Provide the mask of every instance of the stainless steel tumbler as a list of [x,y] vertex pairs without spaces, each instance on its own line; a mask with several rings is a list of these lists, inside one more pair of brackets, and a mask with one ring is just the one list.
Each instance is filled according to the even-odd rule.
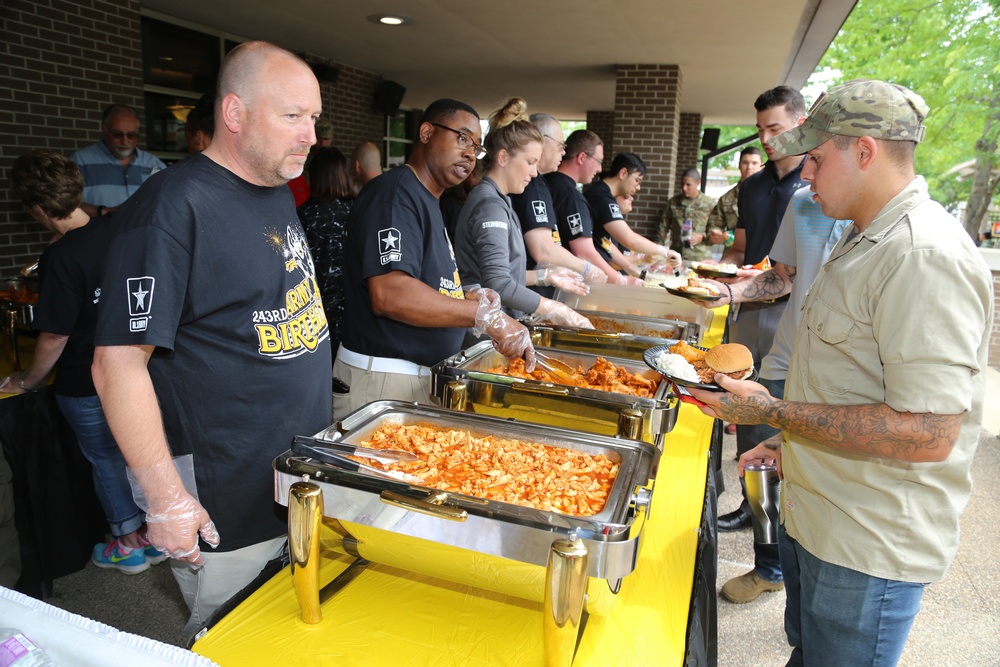
[[753,518],[754,541],[761,544],[776,544],[779,521],[780,491],[780,481],[775,465],[767,464],[760,465],[749,465],[744,470],[744,475],[747,497]]

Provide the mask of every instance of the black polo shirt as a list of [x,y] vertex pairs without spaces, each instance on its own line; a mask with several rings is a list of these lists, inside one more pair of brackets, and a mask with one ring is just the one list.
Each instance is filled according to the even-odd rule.
[[788,203],[795,191],[808,185],[801,177],[801,170],[805,157],[799,164],[782,178],[778,178],[776,167],[772,161],[767,162],[761,170],[744,180],[741,185],[738,200],[738,217],[737,228],[746,230],[746,244],[744,256],[744,264],[756,264],[768,256],[774,242]]

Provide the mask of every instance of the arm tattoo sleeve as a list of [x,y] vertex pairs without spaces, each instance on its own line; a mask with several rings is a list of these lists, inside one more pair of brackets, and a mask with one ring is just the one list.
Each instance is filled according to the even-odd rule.
[[742,292],[742,301],[763,301],[776,299],[790,292],[791,283],[786,281],[783,275],[772,269],[756,276],[753,280],[748,282]]
[[833,449],[875,457],[912,462],[942,461],[949,455],[958,437],[962,418],[962,414],[946,415],[898,412],[884,404],[852,405],[842,406],[787,402],[781,402],[771,414],[775,426],[796,433]]

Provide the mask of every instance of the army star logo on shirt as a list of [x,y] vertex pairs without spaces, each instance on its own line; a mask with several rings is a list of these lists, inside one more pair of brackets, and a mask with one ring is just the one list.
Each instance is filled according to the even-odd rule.
[[609,208],[612,219],[623,219],[619,205],[616,203],[610,203]]
[[567,222],[569,229],[572,234],[582,234],[583,230],[582,219],[580,213],[575,213],[567,217]]
[[155,278],[150,276],[127,278],[127,290],[129,301],[129,328],[131,332],[145,331],[150,318],[153,294],[155,283]]
[[401,260],[401,236],[398,230],[394,228],[379,230],[378,235],[380,259],[381,266],[392,262],[397,262]]
[[531,204],[536,218],[536,222],[548,222],[547,208],[545,202],[542,200],[534,200]]

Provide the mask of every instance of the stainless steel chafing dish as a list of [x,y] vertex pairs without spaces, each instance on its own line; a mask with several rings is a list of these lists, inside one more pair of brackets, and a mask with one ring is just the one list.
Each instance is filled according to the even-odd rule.
[[[638,440],[612,438],[402,402],[382,401],[369,404],[315,437],[356,445],[385,423],[393,422],[463,430],[478,436],[495,435],[607,456],[620,465],[605,508],[593,517],[571,516],[441,491],[360,471],[354,472],[287,451],[274,460],[275,501],[289,506],[289,540],[294,584],[305,623],[321,621],[319,581],[319,523],[328,521],[343,538],[343,549],[360,560],[367,558],[448,579],[463,581],[451,559],[465,553],[476,559],[478,571],[483,558],[496,560],[499,579],[515,585],[527,577],[540,585],[526,596],[543,603],[546,664],[569,664],[586,598],[595,581],[607,580],[613,591],[634,568],[641,545],[642,528],[650,513],[653,483],[660,454],[658,449]],[[378,550],[380,540],[414,540],[402,547]],[[478,586],[506,592],[501,584],[473,582]],[[431,556],[416,564],[410,552],[427,553]]]
[[[432,367],[432,395],[441,405],[455,409],[606,435],[621,433],[623,419],[636,415],[642,419],[635,437],[660,447],[664,435],[672,429],[676,419],[679,403],[668,382],[661,382],[653,397],[647,398],[510,377],[485,372],[488,368],[507,365],[506,359],[492,348],[490,341],[484,341]],[[604,356],[613,364],[658,381],[663,380],[644,363],[610,356],[545,348],[539,348],[546,354],[575,368],[581,365],[585,370],[594,365],[598,356]]]
[[[33,277],[16,277],[0,281],[0,292],[9,296],[0,296],[0,310],[3,320],[3,334],[5,343],[11,363],[15,370],[21,370],[19,356],[18,329],[29,329],[33,321],[33,315],[38,293],[38,279]],[[27,297],[22,299],[21,295]]]
[[697,344],[701,328],[697,324],[667,320],[658,320],[580,311],[596,326],[594,330],[537,323],[530,320],[524,322],[531,334],[533,346],[581,352],[641,361],[645,349],[682,339],[692,344]]

